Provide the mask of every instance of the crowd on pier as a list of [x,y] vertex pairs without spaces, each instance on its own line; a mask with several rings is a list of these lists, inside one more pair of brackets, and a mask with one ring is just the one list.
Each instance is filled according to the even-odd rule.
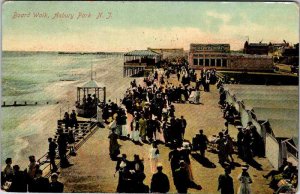
[[[153,75],[146,77],[143,82],[138,84],[134,79],[122,100],[121,106],[117,106],[115,103],[111,103],[106,106],[103,113],[104,119],[113,118],[109,125],[111,132],[109,136],[110,140],[110,155],[112,160],[118,160],[116,169],[119,173],[119,182],[117,192],[138,192],[140,188],[144,188],[143,192],[167,192],[169,189],[169,182],[168,178],[162,171],[162,165],[158,162],[160,156],[157,144],[164,144],[172,149],[169,156],[171,166],[173,175],[173,180],[178,192],[186,193],[188,188],[201,189],[201,186],[194,182],[190,161],[191,144],[184,139],[187,122],[183,115],[178,118],[175,115],[175,108],[173,103],[189,103],[200,104],[200,86],[203,80],[196,80],[195,71],[183,66],[183,67],[176,69],[177,80],[182,80],[178,87],[168,82],[171,71],[169,68],[163,71],[156,70]],[[120,153],[120,146],[117,139],[130,139],[136,144],[140,145],[145,144],[151,144],[151,148],[149,151],[149,155],[151,167],[151,171],[153,174],[151,187],[141,186],[146,175],[143,171],[142,165],[133,164],[137,161],[141,164],[138,155],[135,155],[135,160],[131,162],[126,161],[126,154],[123,154],[121,159],[117,157]],[[206,74],[202,78],[205,83],[209,83],[211,74],[210,72],[205,72]],[[191,81],[197,82],[196,87],[190,87]],[[132,120],[127,118],[128,114],[132,116]]]

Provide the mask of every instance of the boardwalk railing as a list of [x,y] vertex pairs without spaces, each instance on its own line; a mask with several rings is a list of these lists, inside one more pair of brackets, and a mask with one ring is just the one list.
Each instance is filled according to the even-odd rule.
[[297,160],[298,160],[298,149],[288,141],[285,141],[287,152]]
[[[94,115],[89,121],[78,121],[78,128],[74,129],[75,142],[74,146],[75,150],[77,150],[95,133],[97,128],[97,123],[95,120],[91,119],[96,117]],[[44,176],[48,178],[51,175],[50,160],[48,156],[48,153],[45,153],[42,157],[37,160],[40,164],[40,168],[43,172]],[[58,125],[57,130],[62,129],[64,133],[66,133],[70,130],[64,128],[64,121],[62,120],[58,120],[57,123]],[[56,165],[59,166],[60,161],[59,159],[58,152],[56,152]],[[67,150],[67,156],[68,160],[71,157],[70,152],[70,147],[68,147]],[[54,140],[56,141],[58,138],[58,132],[55,133]]]

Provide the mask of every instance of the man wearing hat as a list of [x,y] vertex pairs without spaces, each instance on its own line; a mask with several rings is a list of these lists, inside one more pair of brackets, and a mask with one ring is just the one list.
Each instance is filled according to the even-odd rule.
[[169,191],[170,187],[169,180],[167,176],[167,175],[162,172],[163,167],[161,163],[158,163],[157,167],[157,171],[159,171],[152,176],[151,185],[151,192],[154,193],[167,193]]
[[204,159],[205,155],[205,150],[207,149],[207,145],[209,142],[207,136],[203,134],[203,129],[200,129],[199,132],[201,134],[197,134],[196,137],[196,143],[198,148],[199,146],[200,154]]
[[233,180],[231,176],[230,177],[231,169],[228,167],[226,167],[225,170],[225,174],[220,175],[218,179],[218,192],[219,190],[221,194],[234,194]]
[[57,173],[53,173],[51,176],[51,182],[49,188],[49,192],[52,193],[62,193],[64,189],[64,184],[58,181],[58,175]]
[[36,172],[36,177],[33,181],[32,187],[32,191],[30,192],[37,192],[42,193],[49,192],[49,186],[50,186],[48,178],[42,177],[42,170],[38,169]]
[[49,150],[48,154],[50,161],[51,170],[52,172],[56,172],[58,169],[55,162],[56,154],[56,150],[58,146],[57,145],[53,140],[51,137],[49,139],[48,137],[49,146]]
[[243,151],[243,143],[244,133],[242,129],[242,126],[239,126],[237,127],[239,132],[238,132],[237,136],[237,140],[238,154],[239,158],[243,159],[244,154]]

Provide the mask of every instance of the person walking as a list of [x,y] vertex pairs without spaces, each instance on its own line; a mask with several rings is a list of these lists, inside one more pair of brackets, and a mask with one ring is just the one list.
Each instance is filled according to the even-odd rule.
[[59,136],[57,141],[58,145],[58,151],[60,159],[60,167],[65,168],[69,166],[69,162],[67,158],[67,138],[66,133],[65,135],[61,129],[58,132]]
[[52,172],[56,172],[58,169],[55,162],[56,154],[57,144],[54,142],[52,138],[48,138],[49,146],[49,150],[48,155],[50,160],[50,164],[51,170]]
[[152,176],[151,183],[151,192],[154,193],[165,193],[169,192],[170,186],[169,180],[167,176],[167,175],[162,172],[163,168],[162,164],[160,163],[158,163],[157,168],[157,173],[156,173]]
[[179,82],[180,80],[180,72],[178,70],[177,74],[177,78]]
[[149,156],[150,162],[151,172],[153,173],[157,172],[156,171],[159,155],[159,151],[156,143],[154,142],[153,141],[152,148],[151,146]]
[[252,183],[252,180],[248,172],[247,173],[248,168],[247,166],[243,166],[242,169],[243,170],[241,174],[238,177],[239,182],[241,183],[237,193],[240,194],[251,194],[250,184]]
[[118,135],[115,132],[116,128],[112,128],[111,130],[111,134],[107,137],[110,139],[109,149],[110,157],[112,160],[117,160],[117,157],[120,153],[120,146],[117,139],[118,139]]
[[72,113],[70,115],[70,127],[73,127],[78,128],[77,116],[75,110],[72,110]]
[[183,117],[185,116],[181,116],[180,122],[181,126],[182,134],[182,139],[184,139],[185,131],[187,124],[187,122],[185,118]]
[[196,184],[195,182],[190,180],[189,173],[186,167],[186,165],[184,161],[182,159],[180,162],[180,168],[176,170],[175,169],[174,178],[174,184],[176,188],[178,193],[187,193],[188,188],[193,188],[199,190],[203,189],[202,188],[201,186]]
[[218,192],[219,190],[221,194],[234,194],[233,180],[231,176],[230,177],[231,169],[228,167],[226,167],[225,170],[225,174],[220,175],[218,179]]
[[138,123],[139,121],[140,132],[140,136],[142,141],[145,142],[146,140],[146,129],[147,125],[144,115],[141,115],[143,116],[139,119]]
[[209,142],[207,136],[203,134],[203,130],[202,129],[200,130],[199,131],[200,134],[196,136],[197,141],[200,152],[200,154],[204,159],[205,157],[205,150],[207,149],[207,145]]

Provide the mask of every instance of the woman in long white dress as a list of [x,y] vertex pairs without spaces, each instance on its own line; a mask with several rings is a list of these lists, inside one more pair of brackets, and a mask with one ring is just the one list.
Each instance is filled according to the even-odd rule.
[[139,123],[137,118],[135,116],[133,120],[132,119],[131,128],[131,139],[135,142],[140,142],[140,136]]
[[150,165],[151,171],[153,174],[156,173],[157,169],[157,165],[159,156],[159,151],[156,143],[153,143],[151,148],[150,149],[149,157],[150,161]]
[[248,172],[247,173],[248,168],[246,167],[242,167],[243,172],[238,176],[238,179],[240,183],[241,183],[239,188],[238,190],[238,194],[251,194],[251,190],[250,185],[252,182],[252,180]]
[[195,94],[194,102],[195,104],[199,104],[200,102],[200,90],[198,89],[196,89]]

